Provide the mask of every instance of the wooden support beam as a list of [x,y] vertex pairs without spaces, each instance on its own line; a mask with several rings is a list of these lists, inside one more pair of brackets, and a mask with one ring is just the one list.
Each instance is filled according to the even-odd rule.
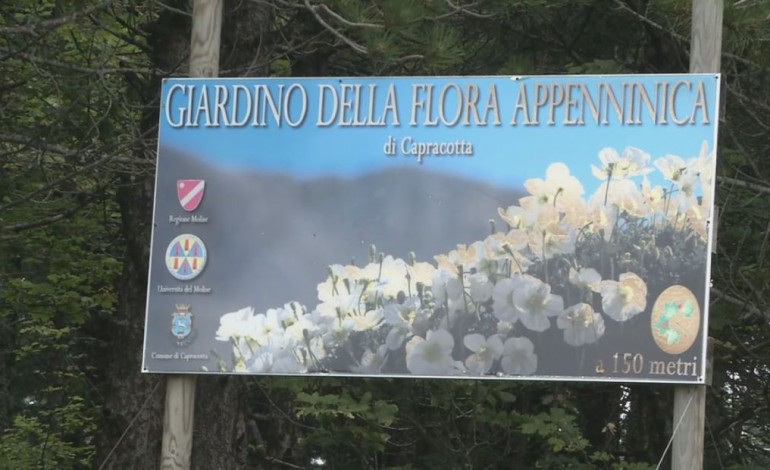
[[690,73],[719,73],[721,69],[721,50],[722,42],[723,0],[693,0],[692,9],[692,36],[690,56]]
[[[196,375],[171,375],[167,377],[162,449],[160,467],[164,470],[188,470],[191,466],[193,436]],[[191,77],[214,77],[218,75],[223,0],[194,0],[193,9],[189,73]]]
[[[706,397],[706,388],[711,381],[710,371],[712,367],[713,355],[713,341],[709,338],[706,361],[707,367],[706,385],[677,385],[674,394],[674,410],[673,423],[675,431],[672,446],[672,470],[699,470],[703,468],[704,450],[704,436]],[[721,59],[723,7],[723,0],[693,0],[692,9],[692,36],[690,56],[690,73],[720,73]],[[712,221],[712,230],[715,230],[715,221]]]
[[191,465],[191,458],[193,439],[194,407],[196,383],[195,376],[177,375],[169,375],[166,381],[166,397],[164,414],[162,450],[160,469],[169,470],[189,469]]

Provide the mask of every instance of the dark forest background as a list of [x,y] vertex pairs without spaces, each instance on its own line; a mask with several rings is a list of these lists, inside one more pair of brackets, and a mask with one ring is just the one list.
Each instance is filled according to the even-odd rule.
[[[0,7],[0,469],[55,468],[157,469],[160,454],[164,385],[163,376],[140,374],[155,162],[160,80],[188,74],[191,7],[185,0],[6,0]],[[200,377],[195,416],[193,468],[226,468],[655,468],[672,432],[672,387],[647,385],[308,378]],[[633,73],[687,72],[691,5],[685,0],[355,0],[226,0],[225,4],[220,76],[354,76]],[[712,269],[710,332],[715,340],[713,385],[707,390],[706,468],[766,468],[770,466],[770,325],[770,198],[770,3],[766,0],[725,0],[722,63],[725,114],[720,124],[716,201],[719,211],[717,254]]]

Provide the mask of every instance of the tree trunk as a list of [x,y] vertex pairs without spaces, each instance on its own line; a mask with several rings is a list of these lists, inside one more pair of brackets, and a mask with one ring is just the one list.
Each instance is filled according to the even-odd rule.
[[[158,468],[160,456],[165,389],[162,375],[142,374],[141,367],[146,301],[147,277],[152,217],[154,172],[136,170],[129,174],[122,174],[118,197],[122,218],[125,253],[119,307],[104,336],[107,346],[101,366],[105,372],[105,432],[100,435],[96,461],[99,466],[108,459],[105,468],[118,469],[134,468],[143,469]],[[245,388],[241,377],[200,377],[197,384],[192,462],[193,469],[236,469],[245,467],[248,448],[242,407]],[[230,70],[242,75],[263,75],[265,67],[256,67],[266,50],[258,39],[264,30],[269,27],[270,16],[267,10],[252,3],[225,3],[222,49],[223,63],[221,69],[225,74]],[[154,67],[169,75],[186,76],[188,67],[190,32],[190,18],[177,12],[192,9],[185,0],[168,2],[172,8],[163,10],[156,20],[146,28]],[[147,97],[147,108],[142,119],[141,131],[150,137],[135,150],[135,157],[142,159],[154,159],[156,146],[155,136],[158,117],[157,108],[160,80],[153,80],[142,95]]]

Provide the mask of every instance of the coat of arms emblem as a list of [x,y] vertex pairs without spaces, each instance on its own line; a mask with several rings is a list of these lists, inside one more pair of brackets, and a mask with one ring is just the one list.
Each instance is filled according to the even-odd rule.
[[191,212],[197,209],[203,197],[205,190],[205,180],[199,179],[184,179],[177,181],[177,193],[178,199],[181,205],[186,211]]
[[175,304],[175,311],[172,316],[171,332],[178,340],[182,340],[188,337],[192,331],[192,318],[193,316],[190,312],[190,304]]

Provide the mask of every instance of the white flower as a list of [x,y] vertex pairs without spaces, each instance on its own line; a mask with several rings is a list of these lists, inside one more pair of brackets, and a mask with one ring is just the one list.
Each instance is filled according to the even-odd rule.
[[645,177],[642,182],[641,191],[643,201],[647,208],[648,214],[652,215],[663,211],[665,207],[665,190],[660,186],[652,187],[648,179]]
[[351,315],[344,319],[343,322],[345,329],[347,329],[358,332],[372,330],[376,328],[382,320],[383,316],[382,308],[376,310],[372,310],[362,314]]
[[333,328],[339,321],[339,319],[336,314],[325,314],[316,309],[303,317],[309,324],[308,330],[311,336],[319,336],[325,334]]
[[699,177],[701,188],[703,192],[703,205],[710,208],[712,201],[712,187],[714,172],[714,153],[708,151],[708,143],[703,140],[701,147],[699,156],[691,161],[689,164],[695,174]]
[[551,293],[550,285],[546,284],[538,279],[530,276],[525,276],[513,294],[513,301],[514,305],[519,312],[519,320],[529,329],[535,331],[542,332],[548,329],[550,325],[549,317],[561,314],[564,308],[562,297]]
[[438,269],[433,279],[432,286],[432,292],[437,305],[441,305],[446,303],[450,311],[462,310],[464,303],[463,296],[464,292],[462,283],[457,275],[442,269]]
[[329,276],[325,281],[317,285],[318,298],[322,303],[325,302],[330,301],[339,295],[343,293],[347,294],[348,292],[344,283],[338,276]]
[[561,224],[579,230],[583,228],[589,220],[589,209],[584,199],[579,198],[577,199],[565,199],[561,201],[563,215],[560,221]]
[[388,356],[388,348],[384,345],[380,345],[375,352],[367,348],[363,351],[361,358],[358,362],[358,364],[351,367],[351,371],[355,373],[362,374],[375,375],[380,374],[382,368]]
[[474,302],[481,303],[485,302],[492,298],[494,285],[489,279],[487,275],[483,273],[475,273],[468,278],[469,284],[469,290],[471,297]]
[[516,278],[509,278],[498,281],[493,290],[493,312],[494,316],[503,322],[514,323],[519,317],[519,313],[514,304],[514,294],[518,283]]
[[618,281],[602,281],[600,285],[599,291],[602,297],[602,307],[605,314],[617,321],[625,321],[644,311],[646,307],[647,287],[643,280],[634,273],[628,272],[620,275]]
[[498,214],[503,221],[505,221],[511,229],[524,229],[530,227],[534,222],[536,217],[530,212],[519,206],[510,206],[506,209],[498,208]]
[[506,340],[503,347],[503,353],[501,363],[501,367],[505,373],[513,375],[532,375],[537,369],[537,356],[534,352],[534,345],[527,337],[511,337]]
[[569,273],[569,282],[575,286],[582,289],[588,289],[597,293],[601,280],[601,276],[597,271],[591,268],[583,268],[576,270],[571,267]]
[[688,171],[688,165],[681,157],[674,155],[666,155],[663,157],[655,160],[654,164],[660,171],[666,180],[676,183],[680,182],[683,177]]
[[383,258],[381,262],[369,263],[362,271],[362,277],[370,281],[372,290],[377,292],[387,299],[392,299],[396,297],[401,290],[406,294],[409,289],[406,278],[407,272],[407,265],[405,261],[401,259],[396,259],[389,255]]
[[279,318],[279,311],[275,309],[269,309],[265,314],[260,313],[256,315],[250,325],[250,329],[247,334],[248,338],[257,342],[260,346],[264,346],[270,343],[276,333],[283,334],[284,329]]
[[592,222],[590,226],[592,232],[598,234],[602,234],[604,240],[608,242],[611,238],[618,219],[618,210],[614,207],[608,207],[601,204],[593,206],[590,214]]
[[619,179],[602,183],[598,190],[594,194],[589,203],[594,207],[602,205],[607,206],[613,206],[617,207],[619,211],[624,211],[636,216],[642,217],[648,214],[643,196],[632,180],[626,179]]
[[436,272],[436,268],[429,263],[423,262],[417,262],[412,265],[407,264],[406,268],[409,275],[409,284],[410,292],[407,292],[407,295],[412,296],[417,295],[417,284],[419,283],[426,287],[432,286],[433,278]]
[[497,332],[502,336],[506,336],[510,334],[513,330],[514,328],[514,323],[506,321],[499,321],[497,325]]
[[558,328],[564,330],[563,336],[566,343],[575,346],[579,346],[596,342],[605,333],[605,326],[603,318],[599,314],[595,312],[591,306],[585,303],[581,303],[570,307],[563,312],[557,319],[557,324]]
[[251,307],[247,307],[234,312],[225,314],[220,317],[220,325],[216,333],[216,339],[220,341],[229,341],[235,338],[244,337],[251,328],[254,316],[254,309]]
[[[325,315],[337,317],[344,317],[356,313],[363,302],[362,298],[365,286],[363,285],[356,285],[349,290],[343,286],[342,288],[335,291],[336,292],[316,307],[318,311]],[[323,284],[319,284],[319,292],[321,285]]]
[[413,297],[406,300],[402,305],[394,302],[385,306],[383,310],[383,319],[386,324],[392,326],[386,338],[386,344],[389,349],[394,350],[399,349],[408,335],[412,333],[414,322],[422,322],[427,319],[420,309],[421,305],[419,297]]
[[538,206],[549,206],[564,210],[565,207],[569,207],[569,201],[582,198],[584,190],[578,179],[571,175],[568,166],[562,163],[558,162],[550,164],[546,171],[546,181],[538,178],[530,179],[524,182],[525,187],[532,196],[523,198],[522,205],[524,207],[532,208]]
[[330,273],[337,279],[347,279],[352,282],[361,278],[361,269],[354,265],[346,265],[334,264],[329,266]]
[[281,373],[286,374],[303,373],[307,371],[307,366],[297,355],[297,342],[287,335],[279,334],[275,334],[271,340],[270,344],[261,347],[255,350],[251,358],[246,362],[245,367],[246,371],[253,373]]
[[342,318],[332,314],[324,312],[320,310],[315,310],[310,316],[311,321],[318,326],[312,336],[322,338],[325,346],[330,349],[339,346],[348,340],[350,333],[352,333],[355,323],[351,322],[347,322]]
[[484,257],[483,246],[480,242],[476,242],[468,246],[463,244],[458,244],[456,249],[451,251],[447,256],[457,267],[462,266],[463,270],[467,271],[474,268],[478,268],[478,264]]
[[454,340],[451,334],[444,330],[431,330],[427,332],[427,339],[416,336],[409,341],[406,346],[406,356],[407,368],[411,373],[419,375],[452,375],[455,371],[455,365],[451,355],[454,345]]
[[618,179],[636,176],[644,175],[652,171],[648,166],[650,159],[650,155],[637,148],[629,147],[624,150],[623,155],[619,155],[615,149],[609,148],[602,149],[599,154],[600,161],[602,162],[602,169],[592,165],[592,171],[594,175],[601,180]]
[[708,239],[709,233],[708,234],[709,226],[708,221],[710,206],[703,204],[693,204],[688,210],[686,215],[688,224],[694,232],[698,234],[704,241]]
[[531,232],[529,242],[530,249],[535,256],[539,259],[549,259],[561,254],[570,254],[574,252],[575,246],[576,232],[553,222]]
[[525,230],[513,229],[507,233],[501,232],[497,232],[487,237],[484,242],[486,248],[495,264],[495,270],[492,272],[497,272],[507,263],[512,273],[522,274],[530,267],[532,263],[521,251],[528,247],[529,234]]
[[476,333],[464,336],[463,344],[474,353],[468,356],[465,361],[465,365],[470,372],[477,375],[482,375],[489,372],[495,360],[499,359],[503,351],[503,344],[499,336],[495,335],[485,339],[483,335]]
[[[313,323],[309,314],[302,314],[296,319],[284,323],[290,325],[285,327],[285,331],[293,338],[298,341],[301,341],[305,338],[306,334],[309,336],[313,335],[318,328],[319,325]],[[330,321],[334,321],[333,317]]]

